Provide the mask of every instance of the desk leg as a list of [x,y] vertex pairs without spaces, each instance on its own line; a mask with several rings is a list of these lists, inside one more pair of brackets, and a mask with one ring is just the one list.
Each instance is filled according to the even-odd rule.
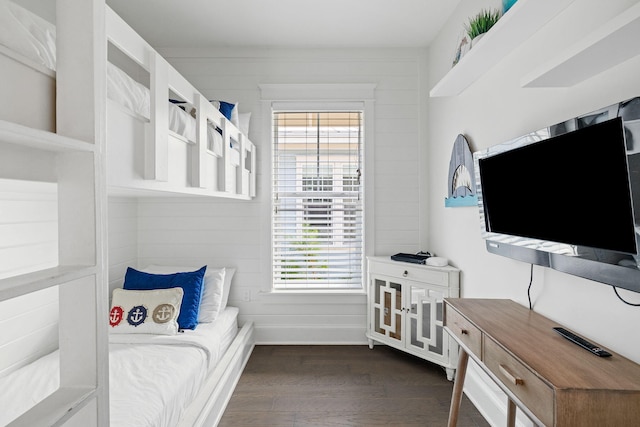
[[516,413],[516,406],[514,402],[509,398],[508,397],[507,418],[507,427],[515,427]]
[[448,423],[448,427],[455,427],[457,423],[462,396],[468,361],[468,355],[461,347],[460,351],[459,358],[453,390],[451,403]]

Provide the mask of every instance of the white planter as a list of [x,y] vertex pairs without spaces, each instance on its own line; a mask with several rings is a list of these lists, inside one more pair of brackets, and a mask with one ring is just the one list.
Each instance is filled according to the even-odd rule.
[[482,33],[471,40],[471,48],[472,48],[477,45],[480,41],[485,35],[487,33]]

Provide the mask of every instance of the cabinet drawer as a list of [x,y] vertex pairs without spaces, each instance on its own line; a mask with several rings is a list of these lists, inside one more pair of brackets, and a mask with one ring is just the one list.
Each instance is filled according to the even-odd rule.
[[458,312],[450,306],[445,304],[445,324],[456,337],[461,342],[473,353],[480,358],[481,354],[482,335],[481,331]]
[[445,271],[441,271],[427,267],[419,267],[398,262],[397,264],[381,263],[372,263],[369,270],[373,273],[395,277],[414,281],[423,282],[434,285],[443,286],[449,286],[449,274]]
[[551,426],[554,422],[554,402],[553,391],[549,385],[548,385],[491,339],[485,336],[483,355],[482,359],[487,368],[541,421],[546,425]]

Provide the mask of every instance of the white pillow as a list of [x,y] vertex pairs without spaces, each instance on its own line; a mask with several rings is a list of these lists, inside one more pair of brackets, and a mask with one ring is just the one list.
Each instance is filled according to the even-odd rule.
[[236,270],[235,268],[231,268],[227,267],[225,277],[223,288],[223,296],[220,311],[224,310],[227,305],[230,292],[231,282]]
[[[236,269],[223,268],[211,268],[207,266],[207,269],[204,278],[204,283],[198,318],[198,323],[210,323],[214,321],[218,315],[226,306],[228,298],[231,279]],[[186,272],[195,270],[198,267],[181,266],[150,265],[140,270],[148,273],[157,274],[172,274],[178,272]]]
[[112,292],[112,302],[109,317],[110,333],[116,333],[175,335],[178,331],[178,324],[177,319],[179,314],[183,296],[182,287],[152,290],[128,290],[117,288]]
[[208,266],[204,279],[203,291],[198,319],[198,323],[211,323],[216,319],[221,307],[223,296],[223,292],[224,280],[226,276],[226,272],[225,268],[209,268]]
[[249,134],[251,112],[247,112],[249,113],[239,113],[239,130],[246,136],[250,135]]
[[231,120],[232,124],[238,128],[239,128],[239,109],[238,104],[239,103],[235,102],[231,114]]

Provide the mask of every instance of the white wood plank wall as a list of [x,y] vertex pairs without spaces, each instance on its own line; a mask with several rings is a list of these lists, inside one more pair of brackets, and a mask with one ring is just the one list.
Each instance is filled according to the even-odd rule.
[[[0,179],[0,278],[5,278],[56,266],[58,262],[58,219],[57,185],[53,183]],[[58,289],[56,287],[0,302],[0,376],[10,372],[57,348],[58,344]]]
[[[266,293],[270,288],[270,232],[269,227],[270,201],[270,135],[261,134],[264,120],[269,120],[269,111],[261,111],[259,83],[376,83],[375,118],[375,134],[368,140],[374,142],[375,162],[367,168],[374,175],[375,189],[373,196],[374,212],[368,218],[368,225],[373,228],[374,241],[368,241],[373,255],[420,251],[426,225],[420,220],[424,201],[421,165],[426,138],[424,97],[426,76],[425,52],[417,49],[389,50],[180,50],[159,48],[160,53],[209,98],[238,102],[240,113],[252,112],[249,137],[258,148],[258,172],[257,197],[249,202],[217,199],[143,198],[138,199],[138,243],[139,264],[160,263],[182,263],[237,267],[229,304],[241,307],[241,320],[255,321],[258,342],[281,343],[365,343],[366,300],[364,295],[275,295]],[[117,281],[117,273],[124,272],[120,263],[130,258],[119,251],[131,249],[110,244],[112,287]],[[110,239],[115,232],[111,223]]]
[[133,198],[117,197],[110,197],[108,205],[108,248],[109,270],[109,299],[114,288],[122,287],[124,275],[128,266],[137,267],[138,245],[138,226],[137,199]]

